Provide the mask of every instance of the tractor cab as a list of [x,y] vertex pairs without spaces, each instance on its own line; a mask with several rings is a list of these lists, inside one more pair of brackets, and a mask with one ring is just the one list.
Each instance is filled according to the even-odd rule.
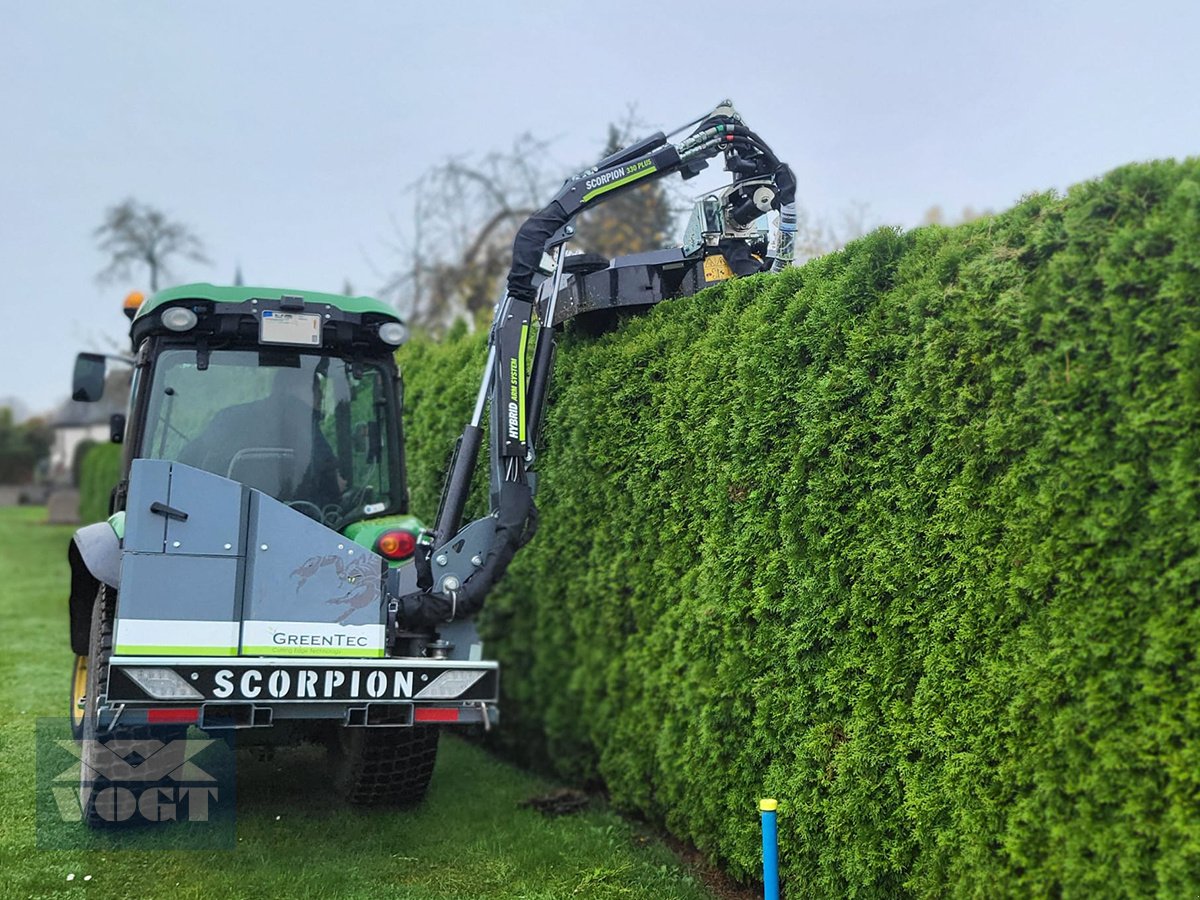
[[355,364],[348,359],[294,351],[235,347],[210,350],[164,343],[157,348],[142,394],[141,419],[133,451],[137,457],[182,462],[258,489],[338,531],[355,519],[402,510],[402,484],[398,469],[398,426],[395,420],[394,375],[377,362]]
[[[126,311],[132,313],[131,335],[134,368],[128,422],[113,430],[125,443],[124,474],[134,459],[156,459],[184,463],[257,489],[334,530],[408,514],[401,426],[401,380],[392,355],[407,333],[393,309],[371,298],[200,284],[169,289]],[[104,357],[82,353],[76,369],[75,397],[92,400],[103,380]],[[124,508],[124,480],[113,497],[114,512]]]

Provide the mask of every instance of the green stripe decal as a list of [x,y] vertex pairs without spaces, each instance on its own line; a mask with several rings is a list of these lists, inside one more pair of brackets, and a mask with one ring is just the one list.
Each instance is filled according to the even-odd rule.
[[371,650],[335,648],[272,646],[251,646],[243,648],[242,655],[255,656],[281,656],[318,658],[323,657],[356,658],[381,658],[385,655],[383,649]]
[[584,195],[581,202],[585,203],[602,194],[651,174],[657,171],[656,167],[652,165],[639,171],[615,180],[605,185],[596,188]]
[[522,328],[518,360],[518,419],[519,439],[523,444],[526,440],[526,374],[525,367],[529,327],[526,323]]
[[158,646],[143,645],[117,645],[113,651],[115,655],[127,656],[237,656],[237,648],[233,647]]

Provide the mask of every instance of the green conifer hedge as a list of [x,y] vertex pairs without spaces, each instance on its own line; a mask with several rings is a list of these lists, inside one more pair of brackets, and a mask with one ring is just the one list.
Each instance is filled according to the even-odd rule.
[[[485,610],[490,651],[504,662],[504,736],[512,748],[575,779],[601,778],[616,805],[663,823],[748,879],[758,871],[757,798],[780,800],[781,868],[789,897],[1195,896],[1200,890],[1200,298],[1200,160],[1132,165],[1058,195],[1031,196],[1006,213],[959,227],[877,232],[792,272],[746,279],[659,307],[597,340],[568,334],[561,345],[540,473],[541,527]],[[451,441],[468,415],[483,345],[481,335],[404,349],[414,508],[432,518]]]

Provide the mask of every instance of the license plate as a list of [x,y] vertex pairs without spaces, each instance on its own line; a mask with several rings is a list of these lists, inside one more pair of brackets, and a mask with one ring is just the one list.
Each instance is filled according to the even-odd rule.
[[[194,664],[174,662],[165,664],[161,658],[141,658],[135,662],[128,659],[113,662],[109,675],[108,702],[153,702],[155,698],[148,695],[124,669],[151,668],[169,668],[202,696],[185,702],[229,701],[234,702],[352,702],[424,700],[463,701],[495,701],[498,696],[498,671],[494,663],[447,665],[318,664],[297,662],[257,661]],[[445,675],[440,684],[451,685],[449,697],[433,683]],[[470,681],[472,674],[479,674],[475,681]]]
[[260,342],[309,346],[319,346],[321,342],[321,317],[317,315],[282,312],[273,310],[263,310],[260,319]]

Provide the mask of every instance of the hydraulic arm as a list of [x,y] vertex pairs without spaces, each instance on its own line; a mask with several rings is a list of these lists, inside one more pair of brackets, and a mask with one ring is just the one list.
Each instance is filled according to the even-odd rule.
[[[471,420],[460,437],[445,488],[435,528],[427,534],[417,552],[417,590],[393,596],[391,624],[397,627],[425,627],[475,613],[536,525],[534,444],[548,387],[554,352],[553,329],[570,223],[578,213],[638,184],[677,173],[687,180],[700,172],[714,156],[723,155],[725,169],[732,174],[732,185],[721,194],[721,213],[731,228],[744,228],[772,209],[780,212],[780,229],[774,258],[760,262],[747,251],[729,260],[737,275],[790,264],[795,218],[795,180],[791,171],[743,121],[727,100],[709,114],[683,127],[695,129],[677,144],[660,132],[615,153],[568,180],[553,199],[521,226],[515,238],[506,289],[496,307],[488,341],[488,356]],[[471,479],[483,440],[482,417],[490,402],[490,514],[460,528]],[[546,252],[555,253],[551,289],[539,306],[535,280]],[[538,320],[532,366],[527,372],[528,344],[535,312]]]

